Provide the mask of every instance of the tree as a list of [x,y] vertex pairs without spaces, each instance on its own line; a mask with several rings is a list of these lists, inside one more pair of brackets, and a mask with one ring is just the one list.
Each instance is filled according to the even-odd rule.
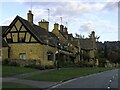
[[108,47],[105,43],[104,50],[104,58],[108,59]]

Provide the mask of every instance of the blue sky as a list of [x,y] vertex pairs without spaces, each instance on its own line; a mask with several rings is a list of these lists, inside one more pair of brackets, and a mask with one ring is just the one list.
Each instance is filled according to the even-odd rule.
[[[0,11],[2,13],[0,16],[0,25],[9,25],[16,15],[18,15],[24,18],[25,19],[27,19],[27,11],[31,9],[31,5],[30,1],[32,1],[32,12],[34,15],[34,23],[37,24],[42,19],[48,20],[48,12],[47,10],[49,7],[50,11],[50,29],[48,30],[52,31],[55,22],[61,24],[60,16],[61,18],[62,16],[62,24],[63,24],[68,27],[68,33],[73,33],[74,37],[76,32],[77,33],[85,36],[86,37],[88,36],[90,32],[94,30],[96,33],[96,35],[100,36],[99,42],[100,41],[117,41],[118,39],[118,11],[117,0],[94,0],[74,0],[70,1],[62,0],[58,0],[57,2],[53,0],[48,2],[47,0],[43,0],[41,1],[37,0],[33,2],[32,0],[24,2],[23,0],[14,0],[10,1],[4,0],[1,4],[2,9]],[[67,25],[66,23],[67,21]]]

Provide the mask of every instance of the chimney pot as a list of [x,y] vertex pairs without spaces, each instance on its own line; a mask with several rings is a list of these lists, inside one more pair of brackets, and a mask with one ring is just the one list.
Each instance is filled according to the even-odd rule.
[[30,9],[29,12],[27,14],[27,18],[30,23],[33,23],[33,15]]

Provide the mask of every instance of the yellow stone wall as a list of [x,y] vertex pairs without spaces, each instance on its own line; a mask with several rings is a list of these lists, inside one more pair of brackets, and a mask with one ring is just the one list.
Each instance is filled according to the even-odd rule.
[[2,47],[2,60],[7,59],[8,59],[8,47]]
[[94,50],[90,50],[89,53],[90,58],[94,58],[95,57],[94,53],[95,55]]
[[[35,43],[36,44],[9,44],[9,45],[11,48],[10,56],[11,60],[19,59],[20,58],[19,55],[21,53],[25,53],[26,55],[26,59],[29,60],[37,60],[37,61],[42,63],[40,64],[44,66],[45,65],[53,65],[54,64],[55,56],[56,48],[55,48],[48,46]],[[47,54],[48,51],[52,51],[54,54],[54,59],[50,61],[48,61]]]

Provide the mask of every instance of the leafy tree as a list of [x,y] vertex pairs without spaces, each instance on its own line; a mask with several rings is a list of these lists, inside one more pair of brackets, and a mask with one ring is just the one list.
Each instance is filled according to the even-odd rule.
[[104,56],[107,60],[108,58],[108,47],[105,43],[104,52]]

